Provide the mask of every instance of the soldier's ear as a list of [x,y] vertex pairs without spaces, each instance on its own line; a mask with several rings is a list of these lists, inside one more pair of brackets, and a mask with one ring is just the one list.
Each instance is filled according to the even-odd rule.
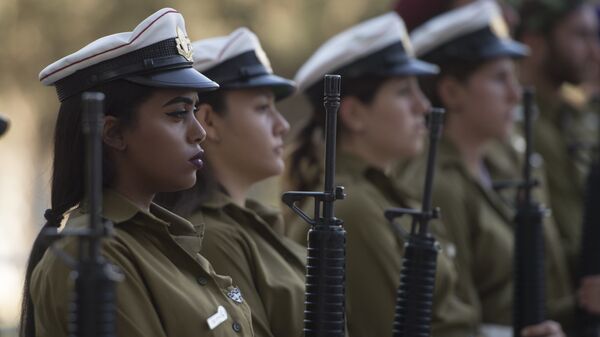
[[439,79],[437,86],[437,92],[442,103],[447,109],[455,112],[460,110],[463,104],[462,102],[464,95],[462,95],[463,85],[460,81],[455,78],[451,76],[444,76]]
[[219,127],[219,123],[220,117],[210,104],[203,103],[198,106],[198,110],[196,113],[196,117],[206,132],[206,141],[213,142],[217,143],[221,141],[221,137],[220,133],[224,131]]
[[105,144],[114,150],[119,151],[125,151],[127,147],[126,141],[125,141],[122,128],[118,119],[114,116],[106,115],[104,118],[104,125],[103,129],[102,134],[103,143]]
[[347,129],[354,132],[359,132],[363,130],[365,123],[364,118],[369,116],[363,103],[355,97],[349,96],[343,98],[340,104],[339,115],[340,123]]

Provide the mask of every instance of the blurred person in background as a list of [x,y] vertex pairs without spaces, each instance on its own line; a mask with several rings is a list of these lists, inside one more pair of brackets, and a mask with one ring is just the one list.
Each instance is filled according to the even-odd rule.
[[522,60],[520,67],[520,73],[523,84],[535,86],[540,114],[536,122],[534,139],[536,150],[543,157],[550,195],[550,206],[553,217],[556,221],[567,257],[572,279],[577,278],[581,238],[581,230],[584,186],[593,153],[597,150],[599,126],[599,111],[588,106],[588,100],[583,90],[579,87],[592,74],[597,73],[599,52],[598,35],[598,20],[593,6],[585,0],[521,0],[519,6],[521,21],[516,31],[516,37],[530,48],[530,56]]
[[[295,78],[301,91],[307,96],[314,110],[307,123],[297,136],[289,160],[288,181],[292,190],[315,190],[320,186],[323,166],[320,146],[324,131],[324,115],[322,111],[323,75],[329,73],[342,75],[342,93],[339,114],[336,171],[336,184],[344,186],[348,196],[336,203],[336,216],[343,220],[347,235],[347,292],[348,328],[350,336],[391,336],[395,305],[404,248],[404,239],[399,229],[389,224],[384,215],[384,210],[391,207],[420,207],[405,188],[396,183],[390,173],[398,160],[414,157],[422,152],[425,131],[424,118],[430,105],[418,86],[417,79],[436,74],[436,67],[414,58],[411,44],[401,18],[394,13],[388,13],[357,25],[331,38],[320,47],[299,70]],[[463,281],[455,256],[457,247],[448,240],[448,235],[439,222],[433,222],[431,228],[441,247],[438,255],[432,319],[432,336],[476,336],[479,332],[481,306],[474,288],[462,287],[457,283]],[[525,336],[563,336],[560,324],[548,321],[523,331]],[[287,225],[287,234],[305,245],[308,225],[298,220]],[[399,225],[408,231],[410,219],[402,219]],[[414,182],[422,187],[423,178]],[[436,179],[448,179],[440,175]]]
[[[513,225],[515,210],[494,190],[493,179],[516,180],[521,176],[517,158],[499,157],[497,152],[490,154],[490,146],[509,137],[513,124],[513,116],[521,97],[521,87],[518,82],[514,60],[527,56],[527,47],[511,39],[500,9],[493,1],[480,0],[457,8],[432,18],[414,29],[411,36],[418,56],[440,66],[439,76],[421,79],[422,87],[434,105],[444,107],[447,111],[443,137],[440,142],[436,181],[433,190],[433,205],[442,207],[442,224],[456,247],[459,275],[459,291],[467,293],[475,289],[480,303],[483,334],[489,334],[493,331],[512,333],[514,238]],[[545,223],[547,294],[549,317],[567,325],[572,324],[574,309],[574,298],[558,234],[552,222]],[[419,182],[423,180],[426,157],[422,156],[398,171],[399,179],[414,193],[420,196],[421,190]],[[411,13],[400,13],[407,16]]]

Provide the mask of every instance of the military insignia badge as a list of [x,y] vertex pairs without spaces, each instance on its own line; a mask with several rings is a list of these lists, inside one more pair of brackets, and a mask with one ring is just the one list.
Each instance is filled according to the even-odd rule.
[[193,53],[191,41],[179,27],[177,27],[177,35],[176,39],[177,45],[177,49],[178,53],[188,60],[188,61],[193,62]]
[[510,38],[510,34],[509,29],[505,21],[502,16],[498,15],[497,15],[492,18],[490,25],[490,27],[492,31],[498,38],[503,39],[508,39]]
[[243,298],[240,289],[236,287],[233,287],[227,294],[227,296],[235,302],[239,304],[243,303]]

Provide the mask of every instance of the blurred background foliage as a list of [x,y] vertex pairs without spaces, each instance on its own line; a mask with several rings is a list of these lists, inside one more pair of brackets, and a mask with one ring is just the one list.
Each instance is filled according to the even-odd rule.
[[[54,89],[42,86],[38,81],[38,74],[45,66],[102,36],[119,32],[130,31],[143,19],[162,7],[174,7],[184,15],[189,36],[192,41],[209,37],[228,34],[237,27],[245,26],[257,33],[277,73],[291,78],[303,62],[328,37],[362,20],[383,13],[391,8],[390,0],[185,0],[162,1],[155,0],[0,0],[0,114],[8,118],[11,124],[9,131],[0,140],[0,336],[15,336],[24,267],[32,241],[43,221],[43,210],[49,206],[49,194],[53,130],[58,104]],[[280,109],[294,127],[298,126],[307,107],[301,97],[294,97],[280,103]],[[272,180],[256,190],[254,194],[276,204],[278,192],[276,183]]]

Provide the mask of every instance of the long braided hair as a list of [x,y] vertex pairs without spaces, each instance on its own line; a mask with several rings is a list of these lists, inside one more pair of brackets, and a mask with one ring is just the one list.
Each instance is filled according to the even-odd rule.
[[[82,119],[81,113],[82,105],[81,94],[64,100],[60,107],[55,128],[53,170],[51,189],[51,208],[47,210],[44,215],[46,221],[35,240],[30,254],[25,277],[19,333],[19,337],[35,337],[34,309],[29,286],[33,271],[45,253],[49,245],[43,234],[44,229],[60,227],[64,214],[81,202],[84,196],[85,172],[85,156],[84,152],[85,142],[81,127]],[[117,117],[122,128],[130,128],[135,125],[137,108],[152,95],[154,90],[150,88],[122,80],[97,86],[91,90],[105,93],[105,114]],[[104,150],[103,157],[103,186],[110,186],[114,179],[116,174],[114,166]]]

